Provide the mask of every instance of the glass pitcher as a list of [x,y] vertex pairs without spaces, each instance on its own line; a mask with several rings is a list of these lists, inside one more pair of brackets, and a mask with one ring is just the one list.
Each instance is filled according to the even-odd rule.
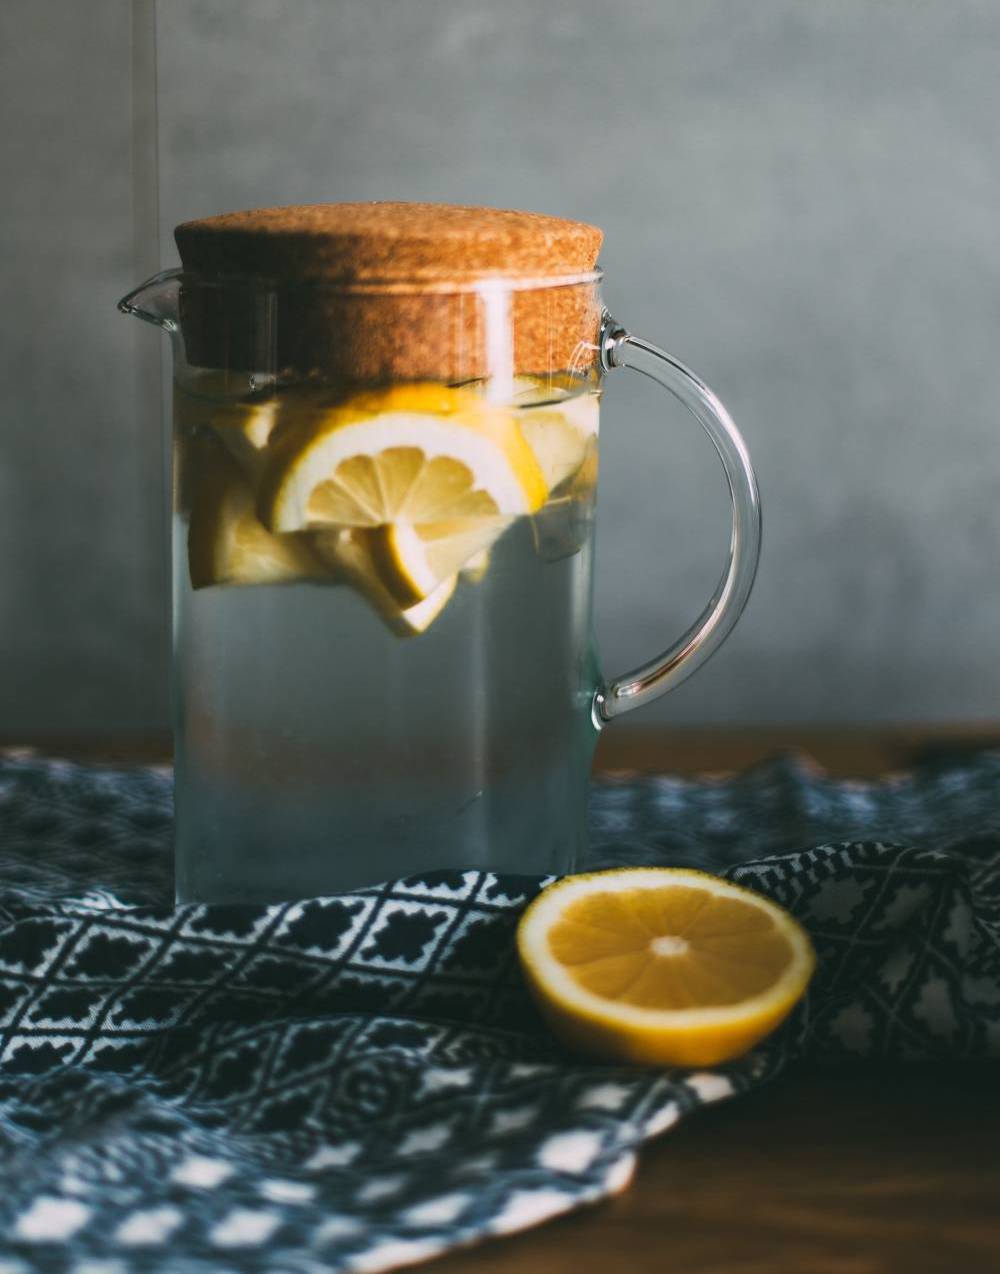
[[[419,205],[323,205],[216,217],[177,229],[183,267],[157,275],[124,298],[119,308],[169,332],[173,351],[173,591],[177,897],[181,901],[268,902],[341,890],[441,869],[560,874],[573,870],[585,842],[586,790],[594,745],[604,724],[675,687],[716,650],[738,619],[752,586],[761,541],[758,493],[746,447],[721,402],[691,371],[617,323],[601,305],[596,229],[528,214]],[[605,375],[619,366],[641,371],[678,399],[704,428],[721,458],[732,502],[732,547],[720,584],[694,624],[663,653],[623,677],[605,679],[598,664],[591,623],[599,406]]]

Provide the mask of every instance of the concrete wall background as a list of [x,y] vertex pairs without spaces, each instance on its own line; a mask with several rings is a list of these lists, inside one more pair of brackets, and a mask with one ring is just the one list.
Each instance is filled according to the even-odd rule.
[[[755,455],[765,503],[766,547],[756,592],[736,635],[706,670],[636,722],[872,721],[987,718],[1000,715],[998,548],[1000,544],[1000,357],[999,7],[989,0],[758,0],[622,0],[612,9],[596,0],[540,5],[534,0],[169,0],[159,11],[162,226],[227,208],[322,199],[413,198],[526,207],[588,219],[605,227],[606,299],[620,319],[696,367],[728,403]],[[156,335],[115,315],[112,303],[132,281],[127,0],[6,0],[0,11],[0,160],[9,179],[0,206],[0,248],[6,295],[0,344],[0,571],[3,733],[159,728],[165,720],[160,440],[136,419],[136,356]],[[597,624],[608,670],[618,672],[685,626],[712,587],[726,543],[724,489],[707,444],[635,377],[612,377],[604,406]],[[162,264],[175,260],[165,233]]]

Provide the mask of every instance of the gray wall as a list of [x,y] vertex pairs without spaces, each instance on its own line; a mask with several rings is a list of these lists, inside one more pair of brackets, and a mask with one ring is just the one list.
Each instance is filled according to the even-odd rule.
[[[738,632],[710,666],[644,717],[646,722],[887,721],[1000,716],[998,551],[1000,547],[1000,355],[999,6],[992,0],[699,0],[577,0],[548,5],[529,0],[170,0],[159,7],[162,226],[227,208],[322,199],[417,198],[526,207],[583,218],[605,227],[606,299],[620,319],[694,365],[721,394],[748,437],[765,497],[766,547],[757,589]],[[0,234],[8,292],[3,334],[0,596],[4,599],[2,731],[151,728],[163,721],[162,563],[156,431],[134,419],[134,358],[156,335],[113,315],[113,301],[131,282],[128,132],[128,6],[124,0],[5,0],[0,9],[0,82],[4,96],[3,172],[17,175],[2,199]],[[613,376],[604,408],[597,626],[610,671],[646,656],[699,608],[719,569],[726,539],[723,483],[704,440],[636,378]]]

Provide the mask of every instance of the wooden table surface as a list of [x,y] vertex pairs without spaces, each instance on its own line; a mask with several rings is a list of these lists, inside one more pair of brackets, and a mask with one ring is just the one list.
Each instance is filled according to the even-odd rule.
[[434,1274],[934,1274],[991,1274],[1000,1269],[1000,1090],[996,1065],[940,1068],[890,1067],[788,1073],[770,1088],[700,1112],[644,1149],[632,1186],[616,1198],[533,1231],[440,1259],[431,1268]]
[[[631,1188],[615,1199],[526,1233],[442,1258],[426,1267],[435,1274],[933,1274],[1000,1274],[1000,1068],[992,1063],[945,1066],[872,1066],[832,1069],[803,1068],[783,1076],[770,1088],[700,1112],[646,1148]],[[836,773],[864,777],[907,767],[921,758],[1000,742],[1000,727],[879,730],[608,730],[598,751],[598,768],[691,773],[741,768],[786,747],[799,748]],[[37,740],[45,751],[129,760],[163,758],[168,746],[163,739],[107,741]]]
[[[925,757],[1000,745],[1000,722],[990,724],[869,728],[743,727],[679,728],[669,730],[612,724],[600,737],[595,760],[595,770],[671,771],[686,774],[741,769],[787,748],[803,752],[835,774],[869,777],[905,767]],[[8,746],[35,748],[45,754],[120,762],[169,761],[171,750],[170,737],[160,734],[104,737],[50,736],[10,740]]]

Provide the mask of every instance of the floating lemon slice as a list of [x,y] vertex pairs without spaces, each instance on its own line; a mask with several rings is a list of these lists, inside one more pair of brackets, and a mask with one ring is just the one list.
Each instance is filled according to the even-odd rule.
[[808,935],[786,911],[756,893],[695,870],[634,868],[569,877],[544,890],[523,914],[516,937],[524,972],[543,1014],[560,1038],[591,1053],[619,1060],[658,1065],[711,1066],[742,1054],[779,1025],[804,993],[816,961]]
[[382,611],[383,617],[393,630],[402,636],[415,635],[425,632],[440,615],[450,600],[455,590],[456,578],[452,577],[440,585],[420,602],[397,611]]
[[174,399],[178,420],[189,430],[193,427],[205,427],[217,431],[223,442],[235,437],[245,438],[247,446],[256,453],[265,446],[278,416],[279,409],[284,399],[276,396],[273,387],[260,391],[248,390],[248,377],[230,377],[226,373],[205,371],[189,384],[179,384]]
[[454,593],[457,581],[454,575],[444,580],[419,601],[401,604],[386,585],[377,564],[372,538],[374,532],[364,529],[312,532],[313,549],[323,561],[328,562],[335,573],[351,581],[393,631],[402,636],[416,635],[426,631],[442,612]]
[[490,549],[482,549],[467,560],[460,572],[460,577],[470,583],[478,584],[484,579],[488,571],[490,563]]
[[255,514],[253,493],[235,461],[214,444],[211,448],[203,446],[192,460],[192,468],[196,465],[195,484],[188,534],[188,560],[192,587],[196,589],[218,584],[254,584],[326,577],[331,573],[312,551],[305,536],[276,536],[261,525]]
[[402,386],[357,395],[345,403],[320,413],[302,429],[290,428],[272,443],[273,454],[262,480],[258,508],[262,520],[270,529],[283,532],[327,526],[372,527],[395,522],[420,523],[515,516],[532,512],[543,503],[549,490],[532,450],[519,431],[511,413],[488,406],[473,391],[427,383]]
[[298,385],[237,401],[215,404],[207,422],[255,485],[267,460],[267,449],[278,427],[314,419],[323,408],[336,401],[336,392],[329,386],[321,383]]
[[[519,427],[535,456],[550,492],[575,473],[585,459],[589,440],[597,437],[599,422],[599,395],[593,390],[593,383],[570,377],[519,376],[514,378],[509,391],[511,404],[516,410]],[[469,386],[483,397],[491,393],[490,382],[480,381]]]
[[224,405],[218,408],[211,419],[211,427],[246,473],[253,481],[258,477],[267,445],[277,423],[283,404],[276,397],[264,400]]
[[591,397],[586,404],[577,403],[572,408],[570,403],[556,407],[542,407],[526,409],[519,413],[519,423],[522,434],[533,452],[551,492],[577,472],[585,460],[590,440],[596,436],[598,409],[597,400]]
[[461,572],[474,581],[481,579],[487,567],[489,550],[511,522],[510,518],[484,516],[413,525],[406,522],[396,522],[373,529],[368,534],[381,576],[392,593],[404,605],[410,605],[430,595],[446,580]]
[[596,494],[598,471],[598,450],[596,436],[587,440],[582,459],[570,477],[562,482],[557,491],[531,519],[535,549],[540,558],[546,561],[556,561],[579,552],[592,531],[596,505]]
[[[178,421],[186,431],[199,427],[215,434],[237,461],[252,483],[256,484],[266,458],[267,447],[278,426],[315,417],[316,413],[343,399],[343,389],[324,381],[269,386],[247,392],[247,377],[205,371],[189,385],[179,385],[175,399]],[[244,392],[240,398],[232,395],[241,388]]]

